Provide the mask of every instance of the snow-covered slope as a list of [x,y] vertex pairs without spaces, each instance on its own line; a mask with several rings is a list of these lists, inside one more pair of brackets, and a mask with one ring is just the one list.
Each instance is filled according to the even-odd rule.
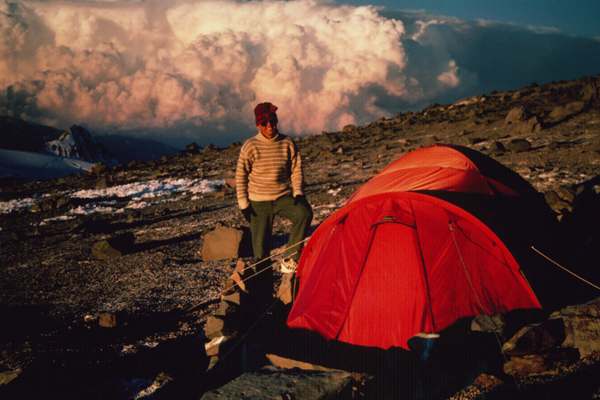
[[53,155],[30,152],[0,149],[0,177],[12,177],[28,179],[48,179],[67,175],[79,172],[90,171],[94,163],[84,161],[70,158],[60,157]]

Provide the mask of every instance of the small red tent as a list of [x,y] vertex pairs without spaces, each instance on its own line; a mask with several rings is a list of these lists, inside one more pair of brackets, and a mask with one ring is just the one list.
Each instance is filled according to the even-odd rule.
[[414,151],[397,160],[357,190],[346,205],[321,224],[304,249],[297,272],[300,283],[298,295],[288,318],[288,326],[316,331],[326,338],[357,345],[382,348],[398,347],[407,348],[407,340],[419,332],[439,332],[461,318],[481,314],[503,313],[513,309],[540,308],[540,304],[523,275],[515,257],[493,230],[465,209],[435,195],[436,191],[445,192],[471,193],[491,198],[497,196],[527,196],[532,189],[524,180],[491,159],[471,150],[454,146],[434,146]]

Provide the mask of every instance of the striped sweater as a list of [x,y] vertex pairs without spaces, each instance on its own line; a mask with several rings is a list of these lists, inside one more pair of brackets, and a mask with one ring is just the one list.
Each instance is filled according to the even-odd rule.
[[259,133],[257,135],[247,140],[241,148],[236,170],[236,188],[238,204],[241,209],[248,208],[249,200],[256,201],[271,201],[287,194],[298,195],[303,194],[302,190],[303,178],[300,153],[292,139],[280,133],[270,140]]

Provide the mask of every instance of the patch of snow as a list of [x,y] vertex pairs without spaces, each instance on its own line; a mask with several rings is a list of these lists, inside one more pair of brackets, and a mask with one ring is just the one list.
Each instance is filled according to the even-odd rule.
[[120,198],[129,197],[142,199],[163,196],[179,192],[204,193],[213,192],[224,185],[224,180],[188,179],[183,178],[179,179],[171,179],[161,180],[153,180],[145,182],[139,182],[111,187],[103,189],[82,190],[73,193],[71,197],[86,199],[90,199],[106,197],[115,197]]
[[341,188],[338,188],[334,189],[329,189],[327,192],[327,193],[332,195],[333,196],[337,196],[340,192],[343,189]]
[[[70,193],[71,198],[91,200],[88,204],[70,210],[66,215],[87,215],[95,213],[123,213],[125,209],[141,209],[155,204],[180,200],[184,196],[171,196],[177,193],[194,193],[193,199],[199,199],[199,194],[213,192],[222,188],[225,184],[224,180],[190,179],[171,179],[144,181],[101,189],[82,190]],[[0,214],[8,214],[26,208],[31,208],[37,201],[32,198],[25,198],[0,202]],[[118,208],[118,200],[101,200],[106,198],[131,199],[124,207]],[[74,218],[66,216],[43,220],[42,224],[60,219],[57,218]],[[148,201],[159,197],[165,197],[161,200]],[[41,197],[48,197],[50,194],[45,194]]]
[[39,225],[42,226],[48,224],[49,222],[60,221],[64,221],[71,220],[77,218],[73,215],[62,215],[56,217],[44,219],[45,220],[41,221]]
[[125,208],[134,209],[142,209],[148,207],[150,204],[146,202],[142,201],[130,201],[125,207]]
[[8,214],[20,210],[24,208],[30,208],[36,203],[35,199],[31,198],[26,198],[22,199],[15,199],[4,202],[0,202],[0,214]]
[[339,207],[335,204],[331,203],[332,204],[328,204],[320,205],[312,207],[313,209],[314,210],[324,208],[334,208]]
[[225,180],[210,180],[202,179],[197,185],[189,191],[194,194],[214,192],[222,188],[225,184]]
[[122,350],[121,348],[121,353],[126,354],[131,354],[136,352],[136,348],[135,345],[131,344],[127,345],[123,345]]
[[68,214],[81,215],[89,215],[95,213],[111,213],[115,212],[115,209],[111,207],[99,206],[95,204],[86,204],[88,205],[80,206],[70,210]]

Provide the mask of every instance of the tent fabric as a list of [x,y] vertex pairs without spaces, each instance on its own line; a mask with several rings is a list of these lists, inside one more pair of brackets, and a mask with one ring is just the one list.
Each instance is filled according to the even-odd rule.
[[[516,196],[528,189],[529,185],[514,173],[510,173],[508,169],[495,162],[487,162],[490,158],[474,157],[478,160],[477,164],[465,154],[472,156],[472,150],[459,146],[437,145],[415,150],[394,161],[378,174],[364,185],[352,196],[351,201],[357,200],[375,194],[386,192],[399,192],[425,190],[439,190],[466,193],[476,193],[490,195],[501,194],[509,196]],[[480,165],[484,166],[487,173],[483,174]]]
[[[503,313],[513,309],[540,308],[540,304],[523,275],[515,258],[493,230],[466,210],[430,194],[397,189],[411,187],[428,188],[430,184],[438,188],[451,183],[462,190],[498,194],[498,187],[507,196],[519,195],[510,183],[488,180],[457,151],[435,146],[415,151],[396,161],[359,189],[349,202],[320,225],[303,251],[297,272],[300,283],[299,292],[288,318],[288,326],[316,331],[324,337],[356,345],[383,348],[398,347],[407,348],[407,340],[419,332],[439,332],[461,318],[483,314]],[[414,153],[425,159],[420,165]],[[446,169],[453,169],[448,175],[439,172]],[[434,163],[428,174],[420,174]],[[418,177],[406,175],[407,171],[413,171]],[[394,176],[388,182],[381,176]],[[391,184],[397,179],[398,187]]]

